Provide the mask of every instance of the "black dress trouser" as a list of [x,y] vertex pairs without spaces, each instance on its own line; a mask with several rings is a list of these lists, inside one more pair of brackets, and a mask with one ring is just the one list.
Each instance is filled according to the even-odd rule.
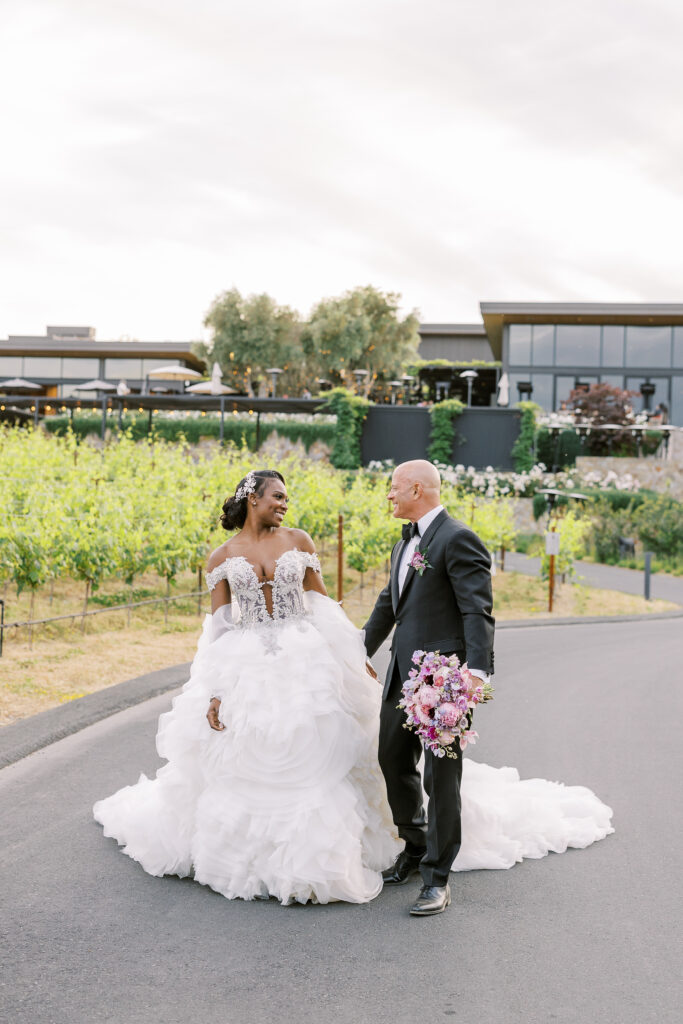
[[407,851],[417,854],[425,850],[420,866],[424,884],[442,886],[446,884],[451,866],[460,849],[461,841],[461,801],[462,755],[459,750],[457,759],[436,757],[428,750],[424,751],[424,785],[428,798],[427,817],[424,808],[422,781],[417,766],[423,751],[422,743],[413,731],[403,728],[406,713],[397,707],[401,694],[401,681],[396,670],[390,687],[388,700],[383,700],[380,713],[379,762],[385,779],[389,804],[400,837],[405,840]]

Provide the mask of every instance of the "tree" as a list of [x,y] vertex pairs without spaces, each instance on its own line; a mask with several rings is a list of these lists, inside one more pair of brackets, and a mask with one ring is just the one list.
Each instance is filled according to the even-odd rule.
[[335,384],[354,385],[353,369],[366,369],[370,371],[367,381],[368,388],[377,376],[391,377],[399,373],[408,360],[415,358],[419,341],[418,327],[420,322],[415,312],[400,320],[399,311],[400,294],[384,293],[370,285],[345,292],[341,297],[322,300],[314,307],[309,321],[304,328],[301,339],[309,375],[329,377]]
[[265,373],[268,368],[277,367],[285,371],[277,389],[282,395],[288,389],[300,387],[303,374],[303,354],[300,341],[301,327],[299,315],[288,307],[279,305],[267,293],[243,297],[238,290],[233,288],[219,295],[211,305],[203,323],[213,331],[210,345],[197,345],[197,352],[208,361],[219,361],[225,381],[239,390],[252,391],[263,380],[270,386],[270,377]]
[[634,454],[637,448],[630,427],[636,422],[631,403],[634,392],[611,386],[605,383],[598,383],[587,388],[576,388],[571,392],[568,405],[574,410],[577,420],[593,427],[600,427],[605,425],[622,426],[623,430],[601,430],[593,431],[586,437],[586,448],[589,453],[595,455],[620,454]]

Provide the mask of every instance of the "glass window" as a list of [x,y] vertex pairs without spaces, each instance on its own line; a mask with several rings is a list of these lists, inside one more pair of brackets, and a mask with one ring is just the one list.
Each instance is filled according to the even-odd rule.
[[86,358],[64,357],[62,361],[62,376],[65,378],[83,378],[83,380],[97,378],[100,372],[99,360],[94,358]]
[[556,333],[556,365],[563,366],[598,366],[600,353],[600,325],[568,325],[562,324],[557,326]]
[[538,324],[533,326],[532,345],[532,361],[534,365],[540,365],[551,366],[554,362],[554,325],[550,324]]
[[24,375],[29,378],[34,376],[41,377],[50,377],[61,378],[61,357],[57,356],[52,357],[34,356],[24,356]]
[[140,379],[144,376],[142,369],[142,360],[129,358],[108,358],[105,362],[105,379],[112,381],[116,381],[127,378]]
[[22,356],[4,356],[0,355],[0,380],[9,379],[23,375]]
[[567,402],[575,385],[575,376],[558,376],[555,378],[556,386],[556,393],[555,404],[556,410],[560,409],[563,402]]
[[600,382],[616,388],[623,389],[624,387],[624,379],[623,375],[600,374]]
[[602,366],[609,366],[620,367],[624,365],[624,327],[621,325],[603,325],[602,344]]
[[553,374],[533,374],[531,378],[533,389],[531,399],[547,411],[551,411],[553,403]]
[[671,367],[671,327],[628,326],[626,330],[626,367]]
[[674,425],[679,426],[683,426],[683,376],[674,376],[671,380],[671,404],[669,412],[669,422]]
[[683,327],[674,327],[673,348],[673,366],[677,368],[683,367]]
[[[531,376],[527,373],[509,374],[509,406],[512,407],[520,400],[520,395],[517,386],[519,382],[531,382]],[[533,401],[534,396],[529,396],[527,393],[521,396],[521,400],[527,400],[531,397]]]
[[[649,382],[655,386],[655,391],[649,398],[648,406],[651,411],[662,401],[669,407],[669,382],[668,378],[658,377],[652,377]],[[643,397],[640,393],[640,385],[645,382],[645,377],[626,377],[626,389],[637,393],[632,398],[631,403],[636,414],[644,409],[644,402]]]
[[531,358],[531,326],[527,324],[511,324],[508,329],[509,349],[509,355],[508,359],[509,365],[526,365],[530,364]]

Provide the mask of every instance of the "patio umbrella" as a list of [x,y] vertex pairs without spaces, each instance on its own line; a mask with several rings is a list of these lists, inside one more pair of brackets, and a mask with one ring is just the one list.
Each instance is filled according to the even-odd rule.
[[116,386],[106,381],[98,379],[94,379],[74,386],[74,390],[93,391],[116,391]]
[[22,391],[35,391],[42,390],[42,386],[21,378],[13,378],[0,382],[0,390],[11,393],[18,393]]
[[238,393],[233,389],[222,384],[221,373],[221,369],[218,362],[214,362],[212,370],[212,376],[210,381],[202,381],[186,388],[186,392],[201,394],[221,395]]
[[147,376],[151,378],[165,380],[184,380],[201,378],[202,374],[197,371],[178,364],[173,364],[150,371]]
[[504,373],[500,378],[498,385],[498,395],[497,402],[498,406],[509,406],[509,378],[507,373]]

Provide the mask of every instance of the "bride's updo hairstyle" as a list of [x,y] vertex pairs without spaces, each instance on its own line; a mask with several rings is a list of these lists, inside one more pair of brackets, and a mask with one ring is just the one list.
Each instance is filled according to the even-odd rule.
[[259,471],[252,471],[240,481],[233,496],[227,498],[222,507],[221,524],[226,531],[231,531],[243,528],[247,515],[247,505],[250,493],[254,493],[258,498],[263,494],[267,481],[271,479],[278,479],[285,485],[285,478],[276,470],[261,470]]

